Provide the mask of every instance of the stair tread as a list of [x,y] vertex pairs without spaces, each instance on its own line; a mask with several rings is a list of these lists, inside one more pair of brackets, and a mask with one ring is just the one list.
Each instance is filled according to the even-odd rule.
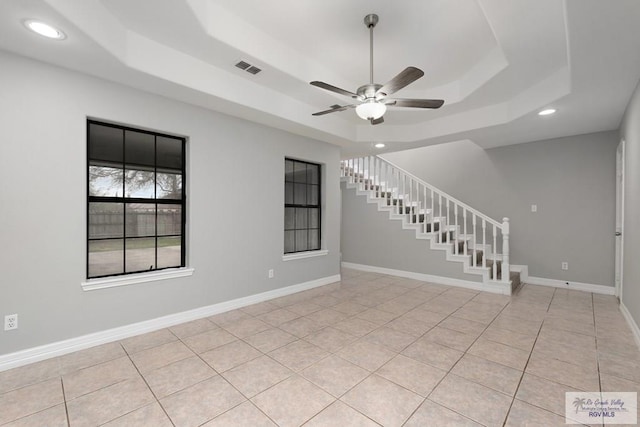
[[[440,248],[445,248],[449,245],[448,251],[451,255],[468,256],[468,267],[483,269],[491,281],[500,281],[503,275],[502,268],[502,260],[488,258],[493,255],[491,243],[480,245],[482,249],[475,249],[477,234],[466,234],[468,228],[464,227],[465,234],[461,233],[463,225],[448,224],[448,209],[445,217],[436,217],[436,210],[428,209],[429,203],[414,199],[415,194],[407,192],[402,186],[402,195],[399,188],[390,186],[388,182],[384,183],[368,170],[365,162],[365,170],[356,172],[355,168],[343,166],[342,171],[350,188],[367,191],[367,198],[382,201],[378,208],[389,212],[391,219],[401,219],[405,228],[416,229],[416,238],[429,239]],[[509,271],[509,278],[512,290],[521,284],[519,272]],[[440,209],[442,209],[442,199],[440,199]],[[485,257],[485,250],[489,255]],[[432,192],[433,197],[437,196]],[[361,168],[360,163],[357,168]]]

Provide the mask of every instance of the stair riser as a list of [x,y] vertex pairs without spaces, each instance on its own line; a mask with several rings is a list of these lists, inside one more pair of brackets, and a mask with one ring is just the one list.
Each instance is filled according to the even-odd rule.
[[[457,237],[461,231],[459,226],[446,225],[446,218],[434,222],[433,214],[423,203],[429,205],[429,201],[412,202],[410,206],[406,206],[412,198],[407,194],[398,196],[399,190],[394,188],[389,191],[382,191],[385,187],[374,183],[378,180],[365,179],[360,175],[346,177],[350,187],[366,193],[368,199],[376,199],[379,208],[388,211],[391,219],[401,219],[404,224],[403,228],[414,229],[419,234],[418,238],[430,240],[432,249],[448,250],[447,260],[451,261],[466,262],[465,272],[469,269],[469,273],[483,274],[485,278],[485,284],[487,278],[492,282],[502,281],[502,267],[501,254],[492,255],[491,244],[473,244],[473,235],[462,235],[463,239]],[[511,281],[513,290],[520,284],[519,275],[514,275]],[[475,266],[473,265],[474,247],[478,248],[475,252]],[[446,232],[440,230],[444,220]],[[440,204],[441,214],[447,214]],[[487,259],[483,261],[485,253],[489,254]],[[493,257],[499,258],[495,261],[495,274]],[[466,255],[464,255],[466,246]]]

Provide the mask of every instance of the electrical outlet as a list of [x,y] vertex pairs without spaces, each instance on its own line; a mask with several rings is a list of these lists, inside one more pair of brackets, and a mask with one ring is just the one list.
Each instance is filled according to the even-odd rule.
[[269,269],[268,272],[268,278],[274,278],[274,271],[273,269]]
[[537,206],[536,204],[532,204],[531,207],[531,211],[532,213],[536,213],[537,211]]
[[569,266],[568,265],[568,261],[567,263],[566,261],[561,263],[561,269],[564,270],[568,270]]
[[6,331],[16,329],[18,328],[18,314],[13,314],[9,315],[6,315],[4,319],[4,330]]

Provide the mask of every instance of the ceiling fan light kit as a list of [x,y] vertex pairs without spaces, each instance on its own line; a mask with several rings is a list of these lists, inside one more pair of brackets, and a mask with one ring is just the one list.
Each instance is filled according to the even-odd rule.
[[444,104],[444,100],[422,99],[401,99],[389,98],[389,96],[417,80],[424,75],[423,71],[415,67],[408,67],[384,85],[374,84],[373,73],[373,30],[380,19],[376,14],[369,14],[364,17],[364,22],[370,32],[370,82],[358,88],[356,93],[351,92],[320,81],[311,81],[311,85],[358,100],[359,104],[339,105],[334,105],[328,110],[320,111],[312,115],[319,116],[335,112],[344,111],[348,109],[355,108],[357,115],[361,118],[368,121],[373,125],[383,123],[385,114],[388,106],[411,108],[439,108]]
[[380,118],[383,116],[387,109],[385,104],[376,102],[372,100],[361,104],[356,107],[356,112],[359,117],[365,120],[375,120]]

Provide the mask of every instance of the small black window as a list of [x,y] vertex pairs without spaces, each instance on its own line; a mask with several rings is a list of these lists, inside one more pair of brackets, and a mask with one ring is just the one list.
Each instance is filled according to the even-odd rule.
[[321,245],[321,165],[293,159],[285,159],[285,214],[284,237],[284,253],[293,253],[306,251],[319,250]]
[[185,239],[184,235],[186,214],[185,177],[185,139],[178,137],[88,120],[87,125],[88,170],[87,175],[87,278],[96,278],[185,266]]

